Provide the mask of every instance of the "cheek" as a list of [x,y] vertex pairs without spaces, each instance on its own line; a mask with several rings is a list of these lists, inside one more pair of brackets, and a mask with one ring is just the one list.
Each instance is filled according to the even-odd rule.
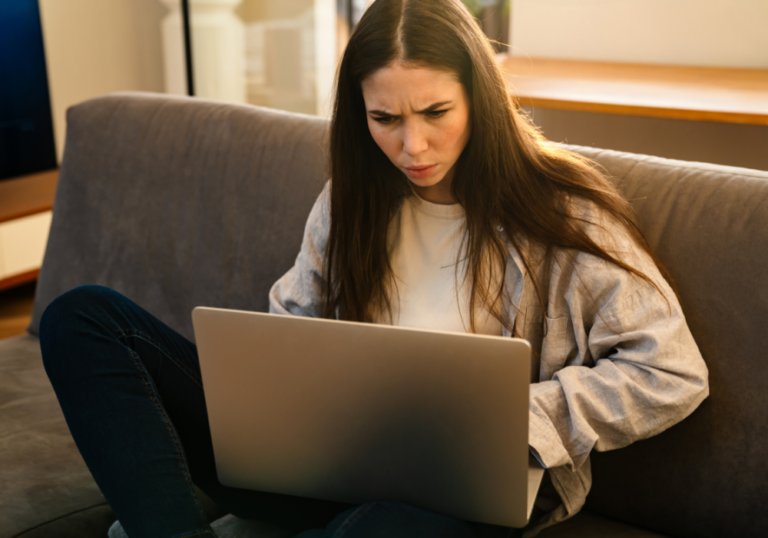
[[466,144],[468,137],[467,123],[465,119],[458,119],[445,125],[444,125],[437,136],[436,143],[444,151],[452,153],[460,154]]

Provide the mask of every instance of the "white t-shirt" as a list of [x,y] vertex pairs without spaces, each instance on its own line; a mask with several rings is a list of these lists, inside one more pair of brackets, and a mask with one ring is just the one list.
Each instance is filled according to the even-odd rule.
[[[457,273],[456,268],[458,252],[465,229],[465,212],[460,204],[445,205],[428,202],[414,194],[406,197],[398,213],[389,224],[387,237],[390,261],[395,278],[396,289],[389,289],[393,308],[392,320],[384,313],[377,314],[374,322],[407,327],[458,332],[469,332],[469,294],[471,290],[471,281],[464,282],[465,263],[461,263]],[[498,336],[502,334],[502,324],[481,306],[476,310],[475,323],[477,333]],[[458,284],[460,292],[455,292]],[[501,276],[497,270],[500,284]]]

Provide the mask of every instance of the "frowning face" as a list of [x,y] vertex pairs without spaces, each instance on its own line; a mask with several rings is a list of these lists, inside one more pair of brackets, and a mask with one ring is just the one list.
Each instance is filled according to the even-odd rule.
[[456,75],[430,68],[406,66],[399,62],[394,62],[386,67],[379,69],[363,81],[362,90],[366,108],[369,129],[374,140],[394,165],[406,175],[419,195],[427,201],[445,204],[454,203],[450,190],[456,163],[470,137],[470,106],[467,94]]

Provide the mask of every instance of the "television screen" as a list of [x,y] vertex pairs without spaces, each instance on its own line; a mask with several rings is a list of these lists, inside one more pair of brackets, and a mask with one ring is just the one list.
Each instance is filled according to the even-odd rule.
[[57,167],[42,31],[37,0],[2,0],[0,4],[0,180],[50,169]]

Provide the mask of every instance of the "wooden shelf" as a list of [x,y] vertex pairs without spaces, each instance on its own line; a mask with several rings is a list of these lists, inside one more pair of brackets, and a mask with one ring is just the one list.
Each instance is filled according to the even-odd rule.
[[523,106],[692,120],[763,125],[768,125],[768,69],[741,69],[577,61],[500,55],[499,60],[509,88]]
[[39,275],[39,269],[36,269],[15,275],[5,278],[0,278],[0,291],[16,287],[27,283],[36,281]]
[[34,305],[34,297],[35,287],[28,285],[5,291],[0,291],[0,339],[25,334],[30,321]]
[[[51,214],[44,215],[52,209],[58,178],[58,169],[16,178],[0,181],[0,291],[15,287],[36,280],[39,272],[39,267],[35,267],[34,257],[42,256]],[[33,263],[26,262],[31,256]],[[11,259],[16,262],[9,266]],[[33,234],[28,237],[24,234]]]
[[16,178],[0,181],[0,223],[11,220],[47,211],[52,209],[58,177],[58,169]]

